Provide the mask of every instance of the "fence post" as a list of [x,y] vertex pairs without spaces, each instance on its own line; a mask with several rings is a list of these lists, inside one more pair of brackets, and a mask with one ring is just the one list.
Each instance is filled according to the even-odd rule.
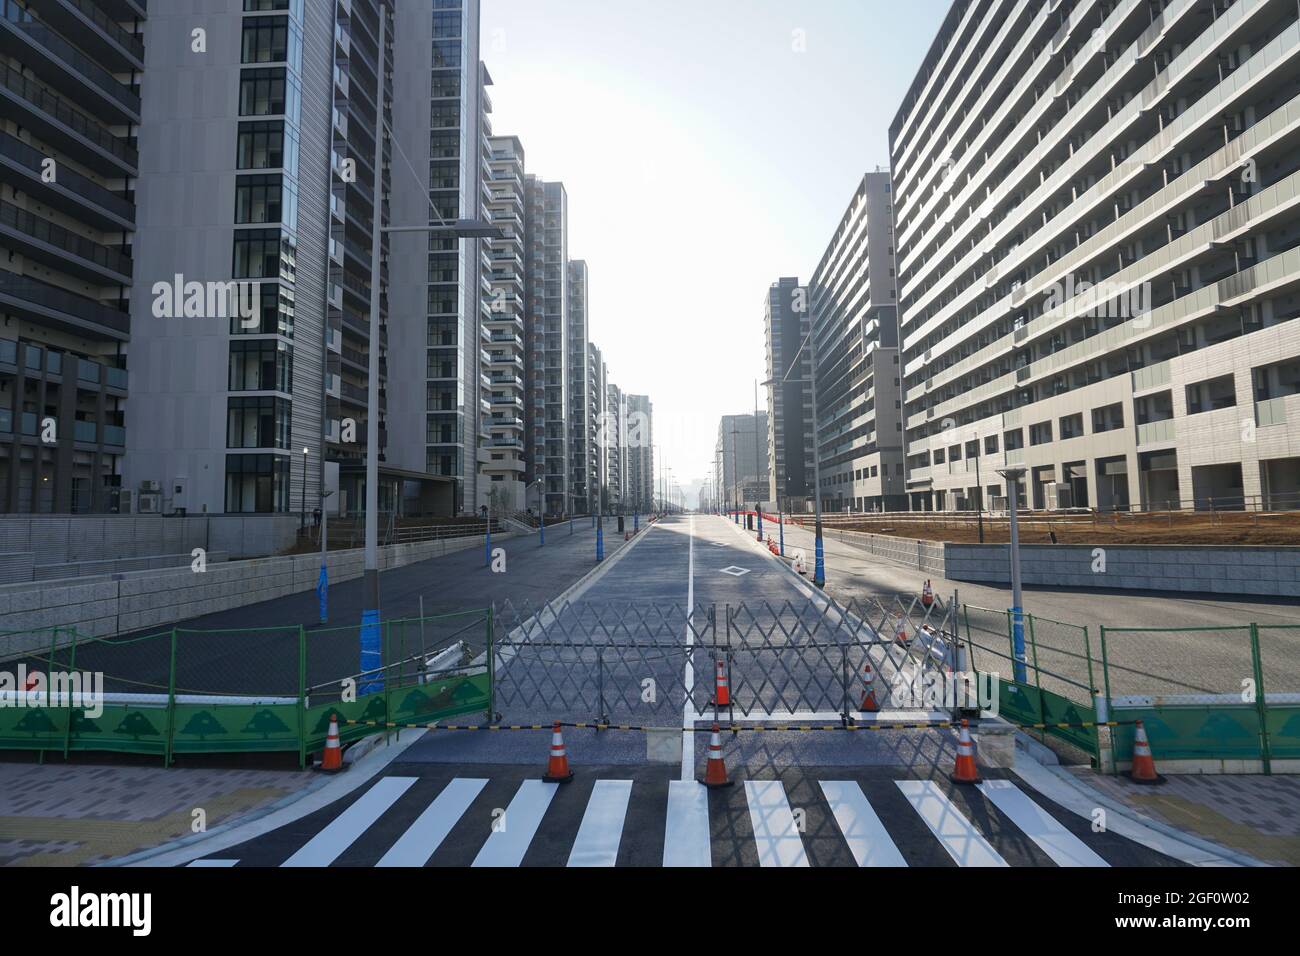
[[486,620],[486,659],[488,682],[488,696],[487,723],[493,723],[495,713],[495,673],[494,650],[494,604],[487,607]]
[[1255,703],[1259,723],[1260,749],[1264,775],[1271,775],[1271,758],[1267,725],[1267,710],[1262,670],[1262,663],[1257,624],[1253,622],[1250,626],[1250,637],[1252,660],[1255,682]]
[[603,687],[603,646],[597,646],[597,678],[598,700],[597,705],[596,732],[599,733],[601,723],[604,723],[605,713],[605,709]]
[[76,667],[75,663],[77,643],[77,630],[75,626],[71,627],[72,642],[68,672],[70,680],[65,685],[69,687],[68,702],[68,708],[63,755],[66,761],[69,754],[74,715],[71,689],[72,685],[71,678],[75,673]]
[[300,760],[300,769],[306,769],[306,724],[305,719],[306,697],[306,654],[305,629],[301,624],[298,629],[299,633],[298,696],[298,725]]
[[[1108,656],[1105,625],[1099,625],[1099,632],[1101,648],[1101,659],[1103,675],[1105,714],[1106,723],[1114,719],[1114,715],[1109,675]],[[1107,737],[1110,745],[1111,765],[1110,771],[1113,776],[1118,774],[1114,728],[1107,728]],[[1099,748],[1101,729],[1099,726]]]
[[169,768],[172,762],[175,713],[176,658],[177,650],[177,628],[171,629],[169,675],[168,685],[167,732],[165,743],[164,766]]

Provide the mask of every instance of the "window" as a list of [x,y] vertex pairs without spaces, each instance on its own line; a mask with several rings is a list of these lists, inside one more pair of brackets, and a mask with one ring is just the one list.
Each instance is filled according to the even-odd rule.
[[237,169],[268,169],[285,168],[291,175],[296,174],[298,153],[296,133],[291,126],[287,130],[283,120],[240,122],[237,152]]
[[228,401],[228,425],[227,448],[289,448],[290,432],[290,403],[286,399],[271,397],[230,397]]
[[987,436],[984,440],[984,448],[985,454],[997,454],[999,447],[999,440],[997,435]]
[[288,511],[289,471],[289,459],[270,455],[226,455],[226,513],[267,513]]
[[1124,427],[1124,415],[1122,402],[1092,410],[1093,432],[1098,433],[1121,429]]
[[1004,432],[1004,446],[1007,451],[1019,449],[1024,446],[1022,429],[1015,429]]
[[1052,442],[1052,424],[1050,421],[1033,424],[1030,427],[1030,444],[1035,446]]
[[284,68],[246,69],[241,72],[240,98],[240,116],[254,116],[284,114],[292,117],[296,120],[300,98],[297,78],[288,73]]
[[277,278],[283,274],[290,279],[293,274],[290,251],[286,240],[282,268],[282,253],[281,231],[277,229],[236,230],[234,242],[234,278],[241,279]]
[[287,394],[292,392],[292,349],[286,342],[272,340],[233,341],[230,347],[229,390],[233,392],[248,391],[279,391]]
[[282,178],[278,175],[256,175],[237,177],[235,224],[249,224],[280,223],[282,214]]
[[1195,383],[1186,387],[1187,411],[1189,415],[1236,406],[1235,379],[1231,373],[1217,378]]
[[1066,440],[1084,435],[1084,423],[1082,413],[1062,417],[1059,421],[1060,436],[1061,440]]
[[288,52],[288,17],[251,17],[243,20],[242,45],[242,63],[265,63],[286,61]]
[[292,288],[272,282],[259,284],[259,302],[257,320],[246,327],[241,316],[232,316],[231,327],[231,334],[277,334],[292,338],[294,313],[294,294]]

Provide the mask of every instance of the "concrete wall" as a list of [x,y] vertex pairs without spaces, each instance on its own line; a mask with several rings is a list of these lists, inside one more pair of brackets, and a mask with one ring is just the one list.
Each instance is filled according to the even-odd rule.
[[[313,590],[318,582],[320,557],[316,555],[272,557],[210,565],[203,574],[188,569],[130,572],[108,578],[46,582],[35,588],[29,584],[0,586],[0,634],[16,632],[0,638],[0,659],[49,645],[49,633],[24,633],[57,627],[75,628],[81,637],[104,637],[151,629],[163,630],[182,620]],[[401,567],[453,552],[483,546],[481,536],[394,546],[379,548],[379,566],[381,570]],[[331,584],[360,578],[364,569],[363,549],[330,552],[328,562]],[[515,534],[497,534],[493,541],[506,541]]]
[[[1027,585],[1300,597],[1300,547],[1111,545],[1021,545],[1023,583]],[[827,538],[846,542],[869,553],[954,581],[1010,585],[1009,545],[954,544],[827,529]]]

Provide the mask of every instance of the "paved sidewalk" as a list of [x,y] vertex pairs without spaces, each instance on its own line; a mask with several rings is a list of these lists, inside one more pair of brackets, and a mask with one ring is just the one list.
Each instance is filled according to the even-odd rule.
[[1086,768],[1069,768],[1078,780],[1137,812],[1227,848],[1238,851],[1270,864],[1300,866],[1300,777],[1292,775],[1168,775],[1166,784],[1157,787],[1136,785],[1125,778],[1099,774]]
[[295,771],[212,769],[0,763],[0,866],[71,866],[88,865],[148,848],[192,833],[197,809],[204,811],[207,830],[227,820],[263,808],[308,787],[318,779],[314,774]]

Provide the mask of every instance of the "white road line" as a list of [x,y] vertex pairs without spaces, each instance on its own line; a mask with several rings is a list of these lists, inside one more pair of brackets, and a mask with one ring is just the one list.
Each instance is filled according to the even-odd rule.
[[492,832],[472,864],[473,867],[518,867],[559,785],[538,780],[525,780],[508,806],[501,822],[503,829]]
[[486,779],[455,778],[447,785],[378,862],[378,867],[423,867],[486,784]]
[[745,781],[745,790],[760,867],[805,867],[809,865],[801,837],[788,802],[783,784],[778,780]]
[[287,867],[315,867],[327,866],[335,860],[392,806],[418,779],[413,777],[389,777],[381,778],[356,801],[281,865]]
[[668,805],[665,823],[665,839],[663,863],[664,867],[708,867],[712,866],[708,806],[708,789],[695,781],[669,781]]
[[694,598],[694,515],[688,517],[688,573],[687,618],[685,639],[688,650],[685,659],[684,680],[685,696],[683,714],[682,757],[681,781],[691,781],[694,777],[695,750],[694,727],[697,716],[691,697],[694,681],[693,654],[689,649],[694,645],[693,624]]
[[963,814],[952,803],[934,781],[896,781],[897,785],[916,811],[952,858],[961,866],[1004,867],[1008,865]]
[[568,867],[611,867],[615,866],[632,788],[632,780],[598,780],[595,785],[568,860]]
[[186,866],[190,867],[213,868],[228,868],[236,866],[239,861],[235,859],[199,859],[191,862]]
[[1109,867],[1108,863],[1031,799],[1010,780],[989,780],[977,785],[980,791],[1055,862],[1060,866]]
[[819,781],[821,789],[843,836],[859,866],[904,866],[908,865],[858,784],[852,781]]

